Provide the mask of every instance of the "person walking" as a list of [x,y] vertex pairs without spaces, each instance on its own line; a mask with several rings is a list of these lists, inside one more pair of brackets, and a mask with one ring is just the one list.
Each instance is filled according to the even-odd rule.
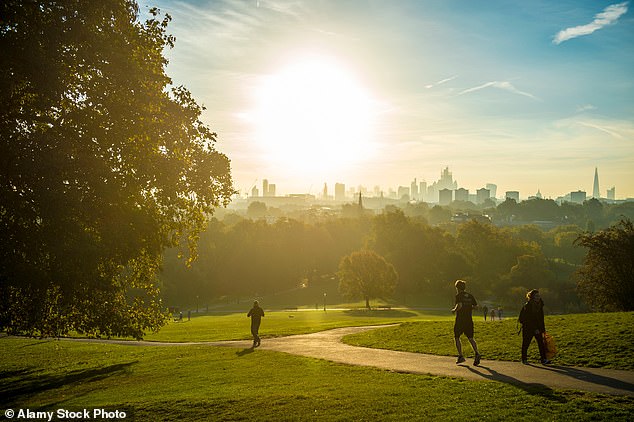
[[527,301],[520,311],[519,320],[521,327],[522,335],[521,358],[523,364],[528,364],[527,354],[528,348],[534,336],[538,346],[541,360],[541,363],[545,365],[550,363],[546,356],[546,351],[543,339],[543,335],[545,331],[544,313],[543,311],[544,303],[538,290],[534,289],[526,294]]
[[488,311],[488,307],[486,305],[483,307],[483,311],[484,321],[488,320],[487,319]]
[[264,317],[264,313],[263,309],[259,306],[259,302],[255,299],[253,306],[246,316],[251,318],[251,333],[253,337],[253,348],[259,346],[261,342],[259,335],[259,329],[261,322],[261,318]]
[[455,343],[458,354],[456,365],[466,361],[463,355],[462,350],[462,346],[460,340],[461,335],[465,334],[475,353],[474,366],[480,365],[481,356],[477,348],[476,342],[474,338],[474,327],[472,317],[472,312],[477,306],[476,300],[471,294],[466,292],[466,282],[458,279],[455,283],[456,292],[455,301],[455,305],[452,311],[456,315],[455,319],[454,330]]

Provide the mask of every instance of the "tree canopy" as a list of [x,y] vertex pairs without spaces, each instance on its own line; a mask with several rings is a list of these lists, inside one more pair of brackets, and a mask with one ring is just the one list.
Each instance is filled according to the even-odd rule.
[[341,260],[338,273],[340,282],[339,289],[343,296],[347,298],[354,299],[360,297],[364,299],[366,303],[366,307],[370,310],[370,305],[369,301],[374,298],[385,298],[392,294],[398,281],[398,275],[393,265],[387,262],[384,258],[373,251],[367,250],[361,250],[344,257]]
[[578,288],[581,294],[592,308],[602,311],[634,311],[634,225],[630,219],[623,219],[618,223],[608,228],[595,233],[585,233],[579,236],[576,243],[588,249],[583,265],[577,272]]
[[0,73],[0,196],[0,227],[3,241],[0,250],[0,329],[32,335],[60,335],[73,330],[97,336],[132,336],[140,338],[147,329],[156,329],[166,321],[156,279],[164,248],[182,244],[193,260],[197,236],[216,207],[227,204],[233,191],[229,159],[215,149],[216,135],[199,119],[203,109],[184,86],[173,86],[166,72],[164,49],[174,47],[174,38],[166,32],[170,17],[152,8],[148,21],[140,22],[137,2],[124,0],[82,1],[6,1],[0,2],[0,50],[4,53]]

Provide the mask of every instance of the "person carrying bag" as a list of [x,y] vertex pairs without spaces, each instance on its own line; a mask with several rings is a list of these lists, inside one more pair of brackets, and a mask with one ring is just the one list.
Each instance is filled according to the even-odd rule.
[[520,312],[519,321],[522,326],[521,330],[522,336],[521,358],[523,364],[528,364],[527,354],[528,348],[534,337],[536,341],[540,352],[541,363],[545,365],[549,364],[550,360],[547,356],[547,351],[544,340],[545,328],[543,308],[544,304],[541,298],[538,290],[535,289],[528,292],[526,296],[527,301]]

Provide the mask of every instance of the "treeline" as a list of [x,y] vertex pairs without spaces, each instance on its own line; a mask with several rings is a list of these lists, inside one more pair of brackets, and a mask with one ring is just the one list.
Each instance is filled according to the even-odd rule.
[[[451,283],[458,278],[467,279],[471,291],[482,300],[498,305],[514,307],[519,306],[527,289],[540,288],[552,308],[564,311],[584,310],[584,305],[578,297],[573,274],[584,258],[587,250],[572,243],[587,229],[576,224],[562,225],[546,232],[534,225],[523,225],[503,227],[472,220],[461,224],[430,225],[426,216],[412,212],[412,207],[404,210],[392,209],[376,216],[365,213],[355,218],[334,217],[311,221],[281,218],[271,225],[263,219],[257,220],[234,218],[223,221],[212,219],[206,232],[202,233],[199,242],[199,258],[187,269],[174,249],[166,254],[162,273],[163,293],[168,304],[185,306],[209,303],[220,297],[243,298],[266,295],[319,283],[334,276],[342,257],[362,248],[372,249],[392,263],[400,276],[393,300],[409,305],[446,306],[452,295]],[[602,211],[590,225],[603,226],[611,216],[601,219],[604,214],[616,216],[616,206],[605,207],[600,203]]]

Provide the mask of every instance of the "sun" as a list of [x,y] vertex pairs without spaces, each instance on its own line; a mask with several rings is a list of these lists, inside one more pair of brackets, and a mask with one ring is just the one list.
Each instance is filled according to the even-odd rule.
[[278,71],[263,78],[255,91],[255,110],[249,114],[253,125],[253,135],[269,164],[284,166],[290,170],[316,174],[336,171],[346,166],[363,160],[372,155],[375,117],[375,102],[352,71],[330,57],[310,55],[297,59],[281,67]]

